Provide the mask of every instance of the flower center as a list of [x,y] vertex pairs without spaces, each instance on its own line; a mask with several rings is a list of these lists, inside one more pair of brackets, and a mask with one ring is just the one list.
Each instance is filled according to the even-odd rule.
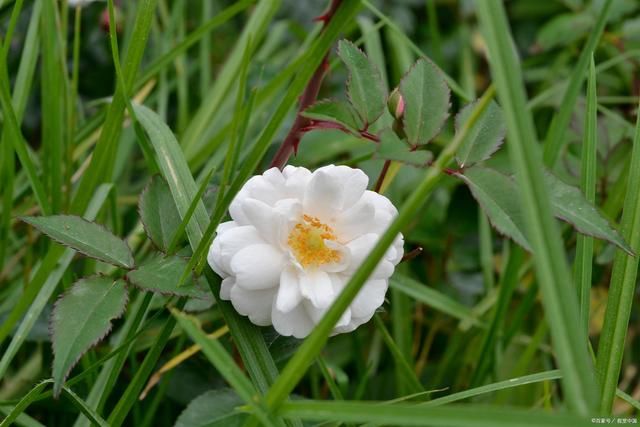
[[288,237],[288,244],[299,263],[304,267],[314,266],[315,267],[329,263],[339,262],[341,257],[339,250],[332,249],[325,244],[325,240],[336,241],[337,239],[331,227],[321,222],[317,218],[307,215],[303,215],[302,221],[297,223],[291,231]]

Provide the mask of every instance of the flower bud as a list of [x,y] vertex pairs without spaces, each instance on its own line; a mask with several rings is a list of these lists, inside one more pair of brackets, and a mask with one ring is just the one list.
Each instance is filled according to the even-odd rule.
[[400,93],[399,88],[395,88],[391,93],[388,99],[387,105],[390,113],[397,120],[401,120],[404,114],[405,104],[403,97]]

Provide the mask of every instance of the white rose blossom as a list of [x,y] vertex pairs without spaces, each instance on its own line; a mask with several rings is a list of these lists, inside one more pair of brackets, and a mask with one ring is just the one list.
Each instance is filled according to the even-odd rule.
[[[213,270],[222,277],[221,298],[231,301],[236,310],[259,326],[271,325],[282,335],[303,338],[311,332],[381,236],[398,211],[386,197],[367,190],[368,178],[363,171],[345,166],[328,165],[312,172],[302,167],[286,166],[283,171],[273,168],[248,180],[232,202],[229,209],[232,220],[220,224],[208,254],[208,261]],[[349,332],[370,320],[376,310],[384,301],[389,279],[403,255],[403,236],[399,234],[377,267],[332,331],[333,334]]]

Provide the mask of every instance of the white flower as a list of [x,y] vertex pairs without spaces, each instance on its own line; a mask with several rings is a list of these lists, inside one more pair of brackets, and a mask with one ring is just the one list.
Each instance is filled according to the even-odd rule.
[[[386,197],[367,190],[368,178],[360,169],[330,165],[312,172],[302,167],[286,166],[283,171],[273,168],[248,180],[230,205],[231,221],[220,224],[208,254],[208,261],[214,271],[222,277],[221,298],[231,301],[236,310],[259,326],[272,325],[280,335],[306,337],[319,321],[397,213],[396,209]],[[376,309],[382,305],[388,286],[388,280],[403,255],[403,237],[399,234],[371,276],[333,330],[333,334],[349,332],[371,319]]]

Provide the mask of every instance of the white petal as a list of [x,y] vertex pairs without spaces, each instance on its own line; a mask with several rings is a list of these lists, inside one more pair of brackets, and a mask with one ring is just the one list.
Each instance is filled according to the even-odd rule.
[[256,199],[245,199],[242,205],[243,210],[248,221],[257,229],[260,236],[267,242],[279,247],[284,247],[287,237],[291,228],[301,215],[301,203],[295,199],[284,199],[277,202],[275,206],[270,206],[263,202]]
[[281,335],[286,336],[293,336],[299,339],[304,338],[312,331],[314,324],[307,313],[303,305],[301,303],[289,312],[284,313],[277,309],[276,304],[273,305],[271,316],[274,329]]
[[390,262],[394,265],[396,265],[401,261],[404,254],[404,239],[402,234],[401,234],[396,237],[396,238],[393,243],[392,246],[395,250],[394,256],[393,256],[389,258]]
[[230,297],[233,307],[242,315],[248,316],[252,323],[261,326],[266,326],[271,324],[271,308],[275,295],[275,290],[271,289],[261,290],[248,290],[239,286],[234,286],[231,290]]
[[215,238],[210,247],[207,255],[207,259],[208,263],[214,272],[223,278],[227,277],[230,273],[230,271],[223,268],[221,264],[221,256],[220,241]]
[[277,295],[276,304],[276,308],[283,313],[287,313],[296,307],[300,302],[302,298],[297,272],[292,268],[285,268],[282,272],[280,278],[280,283]]
[[235,285],[235,277],[228,277],[222,280],[220,291],[220,297],[225,300],[230,300],[231,296],[231,290]]
[[237,228],[238,224],[233,221],[228,221],[219,224],[216,230],[217,235],[210,247],[207,256],[207,260],[214,272],[223,278],[227,277],[230,273],[229,266],[222,261],[222,252],[220,244],[220,236],[230,230]]
[[335,225],[335,231],[342,242],[348,242],[364,234],[386,227],[387,223],[381,227],[376,222],[376,210],[373,202],[362,202],[362,201],[347,210],[337,218]]
[[212,248],[216,253],[214,254],[215,260],[223,270],[229,274],[231,273],[231,268],[230,264],[232,259],[238,251],[246,247],[257,244],[265,243],[258,233],[255,227],[248,225],[243,226],[237,226],[230,229],[226,229],[222,234],[218,234],[214,240]]
[[[348,243],[347,246],[351,253],[351,264],[345,271],[345,273],[353,274],[363,262],[377,242],[379,238],[378,234],[368,233]],[[394,270],[394,266],[386,256],[380,262],[370,277],[372,279],[385,279],[391,276]],[[387,254],[392,255],[388,251]]]
[[283,254],[272,246],[267,244],[256,244],[241,249],[231,260],[231,269],[236,278],[236,284],[248,290],[265,289],[275,287],[279,283],[280,275],[283,266],[284,258]]
[[350,307],[354,317],[371,317],[377,308],[383,304],[385,295],[388,288],[388,280],[368,280],[356,296]]
[[382,234],[397,215],[397,210],[389,200],[384,196],[372,191],[365,191],[357,205],[364,204],[369,204],[373,205],[375,212],[368,222],[369,227],[368,232],[379,234]]
[[306,271],[299,276],[300,289],[302,296],[311,302],[316,308],[326,308],[332,303],[335,297],[330,277],[326,272],[319,270],[309,270],[311,271]]
[[245,225],[249,223],[242,207],[245,200],[249,198],[259,200],[271,206],[275,205],[276,201],[286,198],[285,185],[285,179],[281,172],[276,168],[271,168],[261,175],[253,176],[247,181],[236,195],[230,205],[229,210],[231,217],[241,225]]
[[303,199],[305,190],[312,175],[310,171],[303,167],[298,167],[287,165],[282,172],[286,180],[285,187],[285,192],[287,197],[301,200]]
[[324,221],[333,222],[339,213],[339,212],[352,206],[358,201],[364,192],[368,183],[368,177],[361,170],[352,168],[345,166],[338,166],[330,165],[319,169],[314,172],[309,183],[304,196],[304,209],[306,213],[316,216]]

